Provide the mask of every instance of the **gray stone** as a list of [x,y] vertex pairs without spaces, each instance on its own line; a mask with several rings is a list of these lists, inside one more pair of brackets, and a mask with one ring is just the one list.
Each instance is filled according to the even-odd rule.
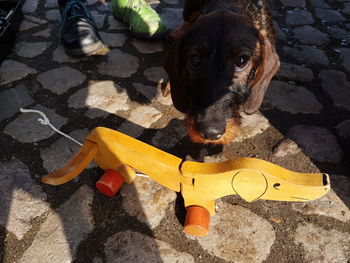
[[[40,152],[40,156],[43,161],[43,166],[48,172],[52,172],[57,169],[62,167],[67,164],[70,159],[80,150],[80,146],[72,141],[64,137],[62,137],[54,143],[48,148],[45,149]],[[81,130],[77,130],[70,133],[69,132],[69,136],[82,143],[84,142],[85,138],[89,133],[88,129],[83,129]]]
[[93,11],[90,13],[93,15],[97,28],[99,29],[103,28],[105,16],[105,14],[100,14],[99,12]]
[[57,21],[61,20],[61,16],[59,10],[53,9],[46,12],[46,18],[51,21]]
[[55,0],[46,0],[45,3],[45,8],[57,8],[58,6],[58,2]]
[[[21,263],[30,263],[34,262],[41,263],[46,263],[48,260],[52,263],[73,262],[79,243],[84,240],[94,227],[94,222],[91,207],[94,193],[92,189],[85,185],[78,190],[58,209],[57,213],[52,213],[47,217],[45,222],[41,226],[33,242],[23,255],[19,261]],[[48,247],[49,244],[49,249],[42,249]]]
[[23,41],[25,42],[20,42],[20,43],[16,45],[16,53],[20,56],[28,58],[32,58],[37,56],[43,53],[50,45],[50,43],[46,42],[29,42]]
[[98,65],[98,73],[108,75],[114,77],[129,77],[133,75],[137,70],[139,66],[139,59],[135,56],[125,53],[117,49],[114,49],[109,52],[107,56],[107,62],[102,62],[102,63]]
[[103,117],[107,116],[110,113],[115,114],[119,111],[125,111],[129,109],[128,96],[125,90],[118,85],[112,81],[99,81],[89,85],[87,88],[81,89],[74,94],[69,98],[68,103],[69,107],[76,108],[82,108],[86,107],[90,109],[87,114],[90,118]]
[[197,238],[200,245],[211,254],[231,262],[240,263],[259,263],[264,261],[268,256],[276,237],[275,233],[271,224],[266,220],[247,209],[237,205],[233,205],[222,202],[218,202],[219,210],[215,216],[211,218],[209,233],[206,237]]
[[319,8],[315,8],[315,13],[316,17],[317,17],[323,21],[324,21],[330,24],[335,24],[343,21],[346,20],[339,12],[335,10],[323,9]]
[[22,8],[23,13],[33,13],[37,10],[38,4],[39,1],[37,0],[32,0],[30,1],[25,1]]
[[185,124],[183,120],[179,120],[175,119],[177,120],[172,120],[165,128],[161,129],[158,130],[152,140],[152,143],[155,147],[163,149],[166,148],[170,148],[174,146],[182,140],[187,134],[187,130],[185,126]]
[[67,66],[63,66],[63,67],[52,69],[38,75],[36,79],[40,82],[44,89],[47,89],[54,93],[59,95],[64,93],[69,90],[69,89],[81,84],[86,80],[86,76],[79,71],[73,68]]
[[343,61],[343,65],[345,69],[349,72],[350,72],[350,48],[340,48],[341,53],[340,54]]
[[334,175],[332,176],[331,177],[331,186],[334,192],[337,196],[337,198],[341,198],[338,200],[342,203],[341,205],[342,207],[346,206],[346,209],[338,211],[336,212],[340,212],[342,214],[343,218],[345,217],[349,217],[350,201],[350,197],[349,193],[350,189],[350,180],[348,176],[338,175]]
[[344,72],[333,70],[322,70],[318,76],[322,83],[322,88],[332,99],[335,106],[338,107],[344,108],[350,111],[350,103],[349,105],[350,97],[350,84],[345,75]]
[[313,24],[314,22],[314,20],[311,13],[307,11],[303,10],[291,10],[293,11],[288,11],[286,19],[286,23],[289,25],[294,26],[298,26],[302,25]]
[[[39,141],[50,137],[56,133],[48,126],[41,125],[38,121],[39,115],[35,113],[24,113],[10,123],[5,127],[4,132],[17,140],[21,142],[27,143],[31,143]],[[57,115],[54,111],[39,105],[33,108],[34,110],[38,110],[43,112],[49,119],[51,124],[59,129],[67,122],[67,118]]]
[[144,72],[145,77],[149,80],[158,83],[164,83],[168,78],[166,71],[162,68],[164,67],[153,67],[146,69]]
[[182,24],[183,20],[183,14],[182,16],[183,10],[184,9],[174,8],[164,8],[163,7],[162,12],[160,15],[161,18],[165,23],[168,29],[174,29],[178,27]]
[[48,27],[47,29],[45,29],[36,33],[33,34],[33,36],[38,37],[49,38],[51,35],[51,31]]
[[112,16],[109,16],[108,19],[109,30],[126,30],[129,28],[125,25],[127,24],[122,23],[117,20]]
[[276,38],[281,40],[285,40],[287,37],[286,35],[280,27],[276,21],[273,21],[273,25],[275,32]]
[[5,60],[0,66],[0,86],[8,83],[22,79],[28,75],[29,74],[34,74],[38,72],[34,69],[29,67],[24,64],[17,62],[13,60]]
[[124,34],[120,33],[113,33],[99,32],[100,36],[104,44],[110,47],[122,47],[124,44],[127,38]]
[[176,198],[176,193],[173,191],[164,187],[156,182],[150,178],[142,177],[137,177],[132,184],[127,184],[123,186],[120,192],[123,198],[122,208],[130,215],[134,216],[141,222],[146,223],[152,230],[159,225],[162,219],[166,216],[166,212],[170,205]]
[[333,38],[340,40],[345,40],[350,42],[350,36],[349,32],[343,29],[341,29],[337,26],[333,25],[332,26],[331,25],[327,31]]
[[101,1],[99,0],[87,0],[87,4],[90,6],[95,4]]
[[95,263],[104,263],[103,259],[99,257],[95,257],[92,262]]
[[26,15],[24,16],[25,20],[35,23],[42,25],[46,24],[49,21],[42,19],[41,19],[37,17]]
[[283,79],[288,80],[302,82],[312,82],[312,81],[314,77],[312,70],[308,68],[297,65],[282,62],[279,70],[276,74],[275,77],[279,79]]
[[334,218],[340,221],[345,222],[350,221],[350,211],[347,205],[350,205],[350,198],[348,194],[350,190],[350,181],[348,177],[335,175],[330,177],[331,185],[332,187],[326,195],[316,200],[311,201],[307,202],[293,202],[292,205],[293,209],[303,214],[310,215],[320,215]]
[[295,142],[289,139],[284,139],[278,143],[274,148],[273,153],[274,156],[279,157],[283,157],[299,153],[301,150]]
[[300,45],[293,48],[287,46],[283,47],[283,51],[286,55],[287,56],[297,60],[303,63],[311,64],[328,65],[329,63],[328,57],[326,55],[323,51],[317,48],[309,46]]
[[303,87],[291,85],[287,83],[280,81],[272,81],[269,86],[264,98],[263,107],[266,108],[275,108],[292,113],[317,113],[321,111],[323,107],[318,101],[314,94]]
[[343,152],[337,141],[336,137],[328,130],[322,127],[302,125],[295,126],[288,132],[287,137],[295,141],[305,154],[318,161],[323,162],[333,163],[337,163],[341,161],[343,156]]
[[241,115],[242,119],[241,121],[241,125],[238,127],[239,131],[238,135],[235,139],[234,142],[242,142],[247,139],[256,136],[256,135],[264,132],[270,125],[268,119],[266,118],[262,115],[258,113],[253,114],[251,115],[247,115],[242,112]]
[[336,128],[338,132],[339,136],[346,138],[350,138],[350,120],[346,120],[342,122],[337,125]]
[[175,5],[179,4],[179,0],[164,0],[162,1],[168,4]]
[[59,45],[54,51],[52,55],[52,57],[53,61],[61,63],[67,62],[72,63],[76,63],[83,60],[87,60],[86,59],[85,57],[78,57],[80,58],[74,57],[74,58],[70,56],[67,55],[63,46],[61,45]]
[[329,42],[329,38],[327,34],[321,32],[313,27],[312,27],[308,25],[303,25],[305,26],[299,27],[297,28],[292,31],[294,35],[294,38],[298,40],[301,43],[311,45],[309,44],[321,45]]
[[26,30],[40,26],[39,24],[30,22],[25,20],[23,20],[20,25],[19,27],[19,31],[26,31]]
[[26,89],[28,88],[22,85],[19,85],[14,88],[0,92],[0,102],[1,100],[0,109],[0,121],[1,121],[12,116],[13,115],[18,112],[20,107],[25,107],[35,102],[33,100]]
[[281,0],[281,1],[284,6],[293,7],[305,7],[306,5],[306,4],[305,0]]
[[0,163],[0,224],[9,231],[15,234],[18,239],[22,239],[25,234],[32,226],[32,220],[45,214],[49,210],[49,206],[46,202],[46,195],[38,184],[31,178],[29,170],[23,163],[15,159],[14,159],[6,163]]
[[163,46],[160,41],[142,41],[135,39],[132,42],[132,43],[139,52],[144,53],[154,53],[163,51]]
[[103,12],[109,12],[112,8],[110,2],[99,1],[99,5],[96,7],[98,11]]
[[146,262],[159,263],[166,263],[183,262],[190,263],[195,262],[192,255],[184,252],[180,252],[171,247],[170,245],[158,239],[149,237],[140,233],[127,230],[115,234],[107,239],[105,245],[106,263]]
[[342,10],[343,13],[347,15],[350,15],[350,3],[344,3],[344,8]]
[[170,95],[166,96],[164,96],[162,92],[160,87],[146,86],[140,83],[133,83],[133,85],[138,92],[139,92],[143,95],[151,102],[156,102],[156,101],[164,105],[168,105],[166,106],[172,105],[172,100]]
[[350,237],[348,233],[342,233],[334,229],[330,230],[326,230],[322,228],[316,226],[310,223],[304,223],[300,224],[296,230],[294,241],[297,244],[301,244],[304,249],[306,263],[316,263],[333,262],[346,263],[350,257]]
[[321,8],[329,8],[329,5],[327,4],[322,0],[311,0],[311,2],[312,6],[318,8],[316,7]]
[[132,137],[136,137],[140,136],[143,132],[144,128],[148,128],[162,116],[162,115],[159,111],[152,107],[146,106],[139,106],[132,111],[130,115],[127,119],[117,130],[120,132],[125,133],[130,136]]

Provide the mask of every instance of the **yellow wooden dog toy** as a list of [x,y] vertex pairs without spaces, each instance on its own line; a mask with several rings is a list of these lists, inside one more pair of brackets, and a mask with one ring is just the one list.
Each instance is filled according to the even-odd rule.
[[155,181],[170,189],[182,193],[187,211],[184,228],[185,232],[197,236],[207,236],[210,218],[215,214],[215,199],[228,195],[237,194],[249,202],[260,199],[287,201],[305,201],[317,199],[327,193],[330,188],[329,175],[320,173],[299,173],[293,172],[263,160],[252,158],[238,158],[219,163],[202,163],[186,161],[121,133],[107,128],[97,127],[89,134],[80,150],[66,166],[43,177],[42,182],[53,185],[58,185],[68,182],[80,174],[94,158],[99,166],[106,172],[95,185],[99,191],[108,196],[113,196],[125,182],[132,183],[136,176],[135,169],[150,176]]

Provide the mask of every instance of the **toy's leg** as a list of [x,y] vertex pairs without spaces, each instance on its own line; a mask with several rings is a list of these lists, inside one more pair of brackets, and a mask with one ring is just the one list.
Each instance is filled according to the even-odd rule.
[[122,166],[118,167],[117,171],[109,169],[105,173],[98,181],[96,184],[96,188],[103,194],[110,197],[114,196],[120,189],[123,185],[125,182],[130,183],[135,179],[136,175],[134,169],[129,166],[125,165],[120,165]]
[[200,206],[197,206],[193,205],[195,206],[190,206],[186,208],[187,212],[184,227],[184,231],[189,234],[200,237],[208,235],[208,231],[210,219],[210,214],[208,210]]

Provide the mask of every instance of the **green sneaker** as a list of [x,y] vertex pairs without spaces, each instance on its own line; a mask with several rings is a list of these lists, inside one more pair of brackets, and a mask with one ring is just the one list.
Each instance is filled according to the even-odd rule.
[[129,27],[134,37],[139,38],[145,39],[154,38],[158,38],[164,36],[167,31],[167,29],[163,22],[157,13],[150,5],[146,0],[112,0],[112,4],[113,14],[116,19],[129,25]]

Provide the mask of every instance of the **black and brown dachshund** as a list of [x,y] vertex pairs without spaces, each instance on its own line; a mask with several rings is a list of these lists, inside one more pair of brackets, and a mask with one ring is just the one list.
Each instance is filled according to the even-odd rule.
[[279,69],[279,58],[275,50],[275,39],[270,16],[266,1],[257,0],[186,0],[184,7],[184,22],[182,26],[174,30],[171,34],[173,40],[165,59],[164,67],[169,76],[171,96],[175,107],[187,115],[187,125],[189,135],[193,142],[224,144],[231,142],[236,136],[240,122],[240,112],[243,111],[247,114],[251,114],[258,110],[262,102],[266,90],[272,77]]

